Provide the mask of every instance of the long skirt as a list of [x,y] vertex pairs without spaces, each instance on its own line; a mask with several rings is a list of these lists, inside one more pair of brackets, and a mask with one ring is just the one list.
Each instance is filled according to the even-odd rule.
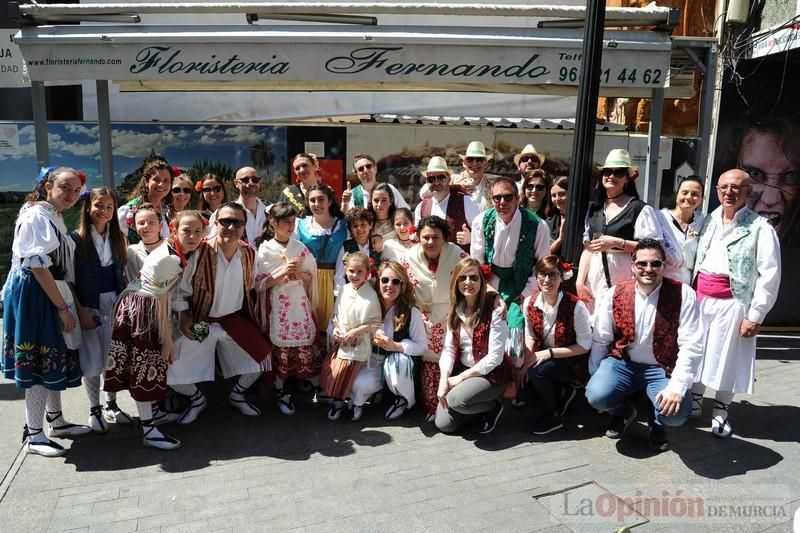
[[138,305],[134,305],[135,292],[123,297],[117,308],[114,320],[114,326],[104,374],[104,390],[108,392],[117,392],[128,389],[134,400],[144,402],[160,400],[164,398],[167,387],[167,372],[169,365],[162,355],[155,319],[151,322],[154,326],[144,333],[134,334],[130,319],[134,311],[156,317],[155,298],[138,298]]
[[82,344],[80,350],[80,363],[82,374],[86,376],[100,376],[103,372],[112,335],[114,323],[113,309],[117,298],[116,292],[100,293],[99,309],[87,309],[99,318],[100,323],[96,328],[82,331]]
[[738,333],[742,321],[746,316],[747,307],[733,299],[719,299],[711,297],[704,297],[700,305],[701,320],[706,334],[704,342],[705,348],[700,383],[717,391],[752,394],[754,390],[756,343],[756,337],[745,338]]
[[[5,378],[14,380],[18,388],[29,388],[35,385],[41,385],[50,390],[59,391],[81,385],[81,372],[78,351],[67,348],[56,308],[41,288],[29,269],[12,268],[4,292],[2,372]],[[76,319],[76,328],[80,327]]]
[[316,313],[317,323],[320,332],[325,332],[331,318],[335,304],[335,300],[333,292],[334,288],[334,283],[335,269],[331,268],[323,268],[319,267],[317,273],[317,298]]
[[352,387],[361,368],[362,362],[344,359],[342,359],[334,355],[327,359],[322,370],[322,384],[324,388],[324,393],[326,396],[340,400],[344,400],[350,397]]
[[439,402],[437,395],[441,374],[438,362],[423,361],[422,368],[423,408],[426,415],[432,415],[436,413],[436,409]]
[[396,352],[389,355],[384,362],[384,375],[386,383],[390,391],[395,395],[404,398],[408,403],[408,408],[414,407],[416,400],[414,374],[415,363],[412,357],[400,352]]
[[273,359],[272,368],[275,373],[280,379],[285,380],[291,377],[307,380],[319,376],[321,371],[322,363],[322,352],[318,347],[313,345],[293,347],[281,347],[273,344],[272,355]]

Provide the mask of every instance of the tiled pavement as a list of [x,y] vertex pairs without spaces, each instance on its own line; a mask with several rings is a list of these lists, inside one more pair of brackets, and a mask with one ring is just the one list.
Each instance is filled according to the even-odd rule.
[[[658,456],[647,450],[646,418],[644,414],[619,443],[601,437],[606,419],[591,412],[584,402],[571,407],[566,430],[538,439],[527,433],[532,411],[507,409],[494,435],[480,437],[471,429],[462,436],[440,435],[415,412],[394,423],[385,422],[382,408],[368,407],[361,422],[326,420],[326,410],[300,394],[296,416],[282,416],[270,400],[256,397],[266,413],[258,419],[245,419],[226,405],[227,383],[207,387],[211,406],[194,425],[166,428],[184,443],[175,453],[144,449],[133,427],[117,426],[109,434],[64,441],[70,448],[66,458],[50,459],[20,454],[20,437],[24,408],[21,395],[8,380],[0,383],[0,532],[35,531],[319,531],[324,532],[459,531],[616,531],[624,525],[635,531],[791,531],[794,511],[800,506],[800,398],[795,389],[800,380],[800,337],[759,337],[757,395],[737,398],[730,412],[736,434],[728,441],[713,440],[707,429],[710,404],[705,418],[670,433],[673,450]],[[72,389],[64,395],[65,414],[73,421],[84,421],[88,410],[83,389]],[[121,405],[132,413],[134,408],[128,394],[120,394]]]

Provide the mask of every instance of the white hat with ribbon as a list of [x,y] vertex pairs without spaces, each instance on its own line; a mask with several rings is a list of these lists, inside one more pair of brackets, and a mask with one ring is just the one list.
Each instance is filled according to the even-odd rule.
[[539,153],[532,144],[527,144],[522,150],[522,151],[514,156],[514,161],[515,165],[519,165],[519,162],[522,157],[526,155],[531,155],[536,156],[539,161],[539,165],[543,164],[546,160],[545,156]]

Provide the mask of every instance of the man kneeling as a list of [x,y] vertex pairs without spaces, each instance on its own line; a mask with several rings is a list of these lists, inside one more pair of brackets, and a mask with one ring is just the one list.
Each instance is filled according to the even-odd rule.
[[694,292],[688,285],[663,277],[665,253],[661,245],[653,239],[642,239],[634,249],[631,267],[635,279],[622,282],[615,286],[597,306],[590,362],[591,378],[586,389],[586,397],[592,407],[611,414],[612,418],[605,436],[614,439],[621,438],[627,427],[637,416],[636,408],[625,398],[644,388],[652,406],[648,414],[651,449],[661,452],[669,448],[664,426],[679,426],[685,422],[691,411],[691,388],[702,359],[702,333],[699,326],[699,313]]

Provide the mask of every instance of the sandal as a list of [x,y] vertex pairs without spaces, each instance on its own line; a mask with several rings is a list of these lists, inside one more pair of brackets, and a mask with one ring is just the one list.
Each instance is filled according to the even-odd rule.
[[292,396],[286,392],[283,388],[275,390],[277,397],[278,406],[281,412],[285,415],[291,415],[295,414],[295,406],[293,402]]
[[336,421],[340,418],[345,405],[343,401],[335,400],[331,408],[328,413],[328,419],[332,421]]
[[[48,435],[51,437],[73,437],[87,434],[93,431],[89,426],[80,425],[67,422],[63,419],[63,414],[61,410],[56,412],[46,412],[46,420],[49,426]],[[65,422],[58,426],[54,426],[51,424],[60,418]]]
[[101,406],[97,405],[90,408],[89,426],[94,433],[101,434],[107,433],[109,429],[104,419]]
[[163,434],[157,429],[153,419],[149,420],[142,420],[141,422],[143,433],[143,442],[144,446],[151,447],[167,451],[176,449],[181,446],[181,441]]
[[32,437],[42,434],[42,428],[31,428],[27,425],[24,426],[22,441],[25,445],[27,453],[49,457],[57,457],[65,455],[66,449],[57,443],[46,439],[42,441],[30,441]]
[[388,420],[393,420],[398,418],[404,414],[408,405],[408,401],[403,397],[397,397],[394,402],[389,408],[385,414],[385,418]]
[[714,437],[723,439],[731,437],[732,433],[732,427],[729,421],[727,412],[729,405],[715,399],[713,402],[714,411],[721,411],[725,414],[719,413],[712,415],[712,421],[711,432]]

